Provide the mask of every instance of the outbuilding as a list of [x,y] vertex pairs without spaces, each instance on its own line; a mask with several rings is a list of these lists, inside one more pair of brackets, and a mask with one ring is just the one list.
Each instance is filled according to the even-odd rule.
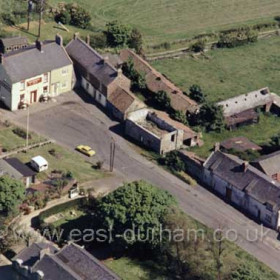
[[48,169],[48,163],[46,159],[41,156],[37,156],[33,158],[32,158],[31,162],[31,166],[38,172],[40,172],[44,171]]

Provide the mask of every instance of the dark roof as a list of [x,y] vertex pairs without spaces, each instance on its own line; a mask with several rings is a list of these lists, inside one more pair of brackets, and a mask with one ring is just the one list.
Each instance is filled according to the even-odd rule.
[[244,111],[240,113],[232,115],[232,116],[225,117],[225,119],[227,126],[233,126],[240,123],[244,123],[249,121],[253,121],[258,119],[258,114],[254,109],[251,109]]
[[1,40],[2,42],[6,49],[7,48],[12,47],[16,45],[28,45],[28,41],[26,37],[22,37],[18,36],[19,37],[15,37],[3,38]]
[[72,64],[71,60],[67,54],[64,48],[53,41],[44,41],[42,48],[42,52],[34,45],[28,47],[23,49],[4,54],[4,61],[3,66],[11,80],[14,83],[40,75],[47,72],[67,66]]
[[25,249],[13,259],[19,259],[23,260],[23,264],[31,267],[32,272],[41,271],[44,273],[44,280],[106,280],[118,280],[120,278],[112,272],[98,260],[80,246],[73,244],[69,244],[59,251],[53,246],[50,247],[50,252],[46,252],[40,260],[40,253],[42,249],[46,249],[49,244],[43,243],[37,243]]
[[217,152],[212,153],[203,166],[214,174],[230,184],[241,191],[245,192],[256,200],[263,204],[272,203],[279,208],[280,206],[280,185],[269,177],[261,172],[249,164],[245,172],[243,166],[244,162],[237,157],[217,151]]
[[77,63],[85,69],[88,73],[92,75],[102,83],[106,86],[113,82],[118,76],[118,72],[113,66],[108,63],[104,61],[103,57],[99,54],[85,42],[79,38],[75,38],[66,46],[66,50],[73,61]]
[[253,162],[252,164],[269,176],[272,176],[280,172],[280,151],[278,151],[271,154],[263,156]]
[[244,137],[232,137],[234,138],[227,139],[222,142],[220,144],[222,148],[229,150],[229,149],[233,149],[239,151],[255,150],[257,151],[262,150],[262,148],[249,140],[248,138]]
[[108,280],[121,279],[112,272],[98,260],[85,250],[75,244],[71,244],[64,247],[56,256],[66,265],[73,271],[83,279],[92,280],[101,280],[105,279]]
[[25,177],[30,177],[36,175],[37,173],[31,169],[25,164],[20,161],[19,159],[15,158],[8,158],[4,160],[6,161],[6,162],[20,173]]
[[31,246],[24,249],[17,255],[14,257],[14,261],[15,260],[19,259],[23,261],[23,264],[24,266],[33,267],[36,262],[40,259],[40,253],[42,250],[49,249],[49,252],[52,254],[56,253],[58,251],[56,247],[55,247],[50,243],[40,242],[42,243],[33,243]]

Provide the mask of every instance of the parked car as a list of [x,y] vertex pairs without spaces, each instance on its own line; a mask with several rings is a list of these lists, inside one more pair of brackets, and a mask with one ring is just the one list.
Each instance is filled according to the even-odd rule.
[[76,150],[90,157],[95,155],[96,153],[91,147],[83,145],[80,145],[76,147]]
[[33,168],[38,172],[40,172],[44,171],[48,169],[48,163],[46,159],[41,156],[37,156],[33,158],[32,158],[30,163]]

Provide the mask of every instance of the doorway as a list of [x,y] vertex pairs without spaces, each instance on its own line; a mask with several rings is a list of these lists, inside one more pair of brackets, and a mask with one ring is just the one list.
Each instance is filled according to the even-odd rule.
[[30,92],[30,104],[37,102],[37,90]]
[[232,189],[228,188],[226,188],[226,200],[229,202],[231,202],[232,198]]

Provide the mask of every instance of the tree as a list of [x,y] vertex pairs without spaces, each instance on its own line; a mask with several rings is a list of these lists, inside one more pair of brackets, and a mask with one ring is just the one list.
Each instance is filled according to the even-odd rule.
[[198,115],[196,118],[197,120],[197,124],[202,126],[206,128],[207,131],[213,131],[220,132],[224,129],[225,125],[223,111],[223,107],[217,105],[213,103],[209,103],[202,105],[202,106]]
[[176,204],[176,202],[172,195],[165,191],[159,189],[144,181],[137,181],[125,184],[117,190],[102,198],[98,201],[97,206],[96,216],[102,224],[104,228],[108,230],[111,229],[113,237],[119,236],[119,238],[115,239],[114,243],[119,245],[122,249],[137,244],[149,244],[152,246],[158,245],[159,241],[158,235],[160,225],[168,208]]
[[131,30],[130,26],[119,23],[121,22],[115,21],[113,21],[106,24],[107,31],[106,29],[107,40],[107,43],[112,47],[122,47],[127,46],[131,36]]
[[203,52],[206,46],[206,44],[205,40],[201,39],[199,40],[192,45],[191,48],[192,51],[197,53],[202,52]]
[[188,125],[188,121],[186,115],[183,111],[176,110],[169,116],[175,120],[180,122],[184,124],[184,125]]
[[90,43],[91,47],[95,49],[96,48],[106,48],[107,46],[107,40],[106,33],[105,35],[102,31],[102,33],[99,33],[91,36],[90,39]]
[[66,11],[61,11],[57,16],[56,14],[55,21],[59,23],[60,21],[63,24],[70,24],[71,20],[71,16],[69,12],[70,11],[64,10]]
[[230,276],[230,280],[260,280],[262,279],[257,270],[255,266],[253,266],[250,262],[246,262],[241,264],[232,272]]
[[76,4],[67,4],[65,7],[66,11],[67,11],[70,13],[71,17],[70,24],[78,27],[84,29],[88,28],[90,25],[91,20],[91,16],[89,12],[82,7]]
[[0,214],[7,216],[13,215],[17,213],[19,209],[20,204],[22,203],[25,197],[25,188],[23,184],[21,182],[7,176],[5,176],[0,178]]
[[165,157],[160,158],[159,162],[164,165],[168,166],[171,170],[180,172],[185,170],[185,165],[184,163],[179,156],[177,151],[172,151],[168,153],[164,156]]
[[195,84],[191,86],[189,90],[190,90],[190,97],[194,100],[199,103],[204,103],[205,101],[205,96],[203,92],[202,91],[201,87],[198,85]]
[[131,32],[129,42],[129,46],[130,48],[134,48],[136,51],[136,53],[140,54],[142,50],[143,42],[142,34],[141,33],[138,29],[134,28],[133,28]]
[[155,93],[153,97],[153,100],[160,108],[165,110],[170,108],[171,104],[171,100],[167,93],[164,91],[160,91],[156,93]]

